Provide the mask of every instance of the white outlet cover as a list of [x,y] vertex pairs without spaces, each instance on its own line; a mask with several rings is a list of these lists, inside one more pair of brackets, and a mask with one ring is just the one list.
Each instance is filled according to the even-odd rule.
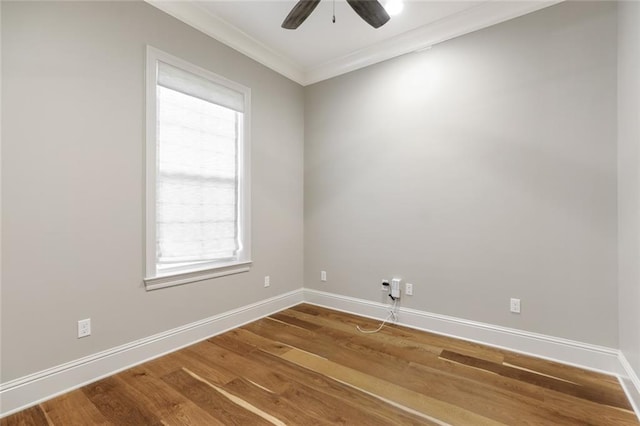
[[265,276],[264,279],[264,287],[269,287],[270,285],[270,276]]
[[91,335],[91,320],[89,319],[85,319],[83,320],[79,320],[78,323],[78,338],[86,337]]
[[413,295],[413,284],[409,283],[406,283],[405,286],[405,294],[408,295]]
[[518,313],[518,315],[521,311],[521,304],[520,299],[515,298],[511,298],[510,301],[510,311],[513,313]]

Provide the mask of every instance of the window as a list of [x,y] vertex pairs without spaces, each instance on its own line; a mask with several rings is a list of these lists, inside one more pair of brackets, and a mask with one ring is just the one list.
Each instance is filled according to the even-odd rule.
[[240,85],[149,46],[147,54],[146,216],[146,288],[153,289],[247,271],[250,264],[249,158],[250,90]]

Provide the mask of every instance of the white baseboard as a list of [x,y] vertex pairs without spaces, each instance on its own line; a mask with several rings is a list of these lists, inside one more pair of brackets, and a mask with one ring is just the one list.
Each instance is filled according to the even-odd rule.
[[[417,329],[483,344],[582,368],[596,371],[606,374],[617,376],[639,420],[640,420],[640,380],[622,352],[616,349],[545,335],[437,314],[400,307],[398,311],[398,324]],[[304,288],[304,301],[308,303],[362,316],[381,320],[388,317],[390,305]]]
[[[0,384],[0,418],[146,361],[153,359],[300,303],[304,302],[371,318],[382,319],[387,317],[389,305],[310,289],[300,289],[230,311],[67,363],[4,383]],[[398,311],[399,324],[418,329],[458,338],[618,376],[621,383],[640,419],[640,380],[621,352],[615,349],[498,326],[401,307]]]
[[[398,323],[405,326],[475,342],[583,368],[618,376],[623,375],[625,371],[619,360],[619,350],[535,333],[437,314],[400,307],[398,311]],[[390,305],[305,288],[304,293],[305,302],[376,319],[385,319],[388,315]]]
[[619,358],[620,363],[624,370],[624,374],[619,377],[620,382],[633,408],[640,421],[640,379],[638,375],[634,370],[622,352],[620,351]]
[[101,352],[23,377],[0,384],[0,418],[97,380],[187,346],[295,305],[303,302],[303,291],[300,289],[233,310]]

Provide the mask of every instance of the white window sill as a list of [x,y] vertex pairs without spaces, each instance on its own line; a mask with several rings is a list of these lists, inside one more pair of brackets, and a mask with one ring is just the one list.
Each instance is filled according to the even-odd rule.
[[229,275],[241,273],[249,271],[252,263],[251,260],[230,265],[222,266],[200,270],[179,272],[172,272],[162,275],[144,278],[145,287],[147,291],[155,290],[168,287],[181,285]]

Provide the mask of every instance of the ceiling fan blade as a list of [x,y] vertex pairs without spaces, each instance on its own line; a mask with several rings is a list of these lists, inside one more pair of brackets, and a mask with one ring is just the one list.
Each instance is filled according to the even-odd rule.
[[293,8],[282,23],[281,27],[287,29],[295,29],[299,27],[307,18],[317,6],[321,0],[299,0],[297,4]]
[[390,17],[382,5],[376,0],[347,0],[348,3],[359,16],[368,23],[375,28],[378,28],[385,24],[390,18]]

